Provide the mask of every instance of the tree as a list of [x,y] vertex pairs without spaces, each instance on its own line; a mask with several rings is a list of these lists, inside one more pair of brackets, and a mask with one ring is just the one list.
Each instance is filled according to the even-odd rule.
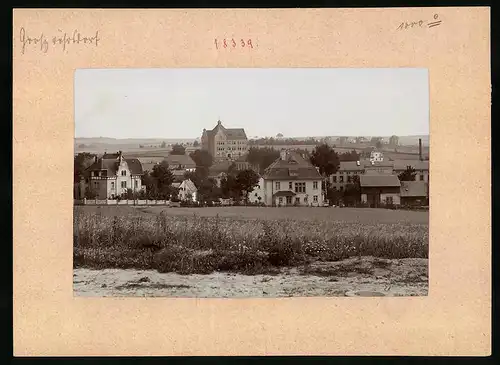
[[163,141],[160,146],[161,148],[165,148],[166,147],[166,143],[167,142]]
[[236,198],[238,201],[241,195],[241,189],[239,189],[239,187],[237,183],[236,177],[232,175],[227,175],[227,176],[221,179],[221,194],[223,198]]
[[261,173],[280,156],[279,151],[273,148],[266,147],[264,148],[252,147],[248,150],[247,161],[250,165],[254,166],[258,166]]
[[74,182],[76,183],[80,181],[80,177],[83,176],[83,173],[85,169],[86,169],[94,163],[96,155],[90,153],[84,152],[82,153],[78,153],[74,158]]
[[360,202],[361,198],[361,192],[359,180],[359,176],[355,174],[352,178],[352,182],[346,185],[346,186],[343,192],[343,201],[348,205],[354,205],[359,202]]
[[172,192],[172,187],[171,185],[174,180],[174,177],[171,171],[170,171],[168,163],[166,161],[162,161],[161,163],[154,166],[151,175],[154,179],[158,194],[159,197],[163,198],[167,198]]
[[239,171],[236,177],[236,182],[237,186],[240,191],[244,192],[245,201],[248,205],[248,195],[258,184],[260,179],[259,175],[250,169],[246,170]]
[[416,174],[417,174],[415,170],[412,166],[407,166],[406,170],[405,170],[398,175],[399,180],[402,181],[415,181]]
[[213,158],[209,152],[205,150],[196,150],[190,153],[190,158],[194,161],[197,167],[204,167],[209,168],[213,163]]
[[377,141],[375,145],[377,149],[381,149],[382,148],[382,144],[380,140],[378,141]]
[[85,198],[90,199],[95,199],[97,197],[97,193],[94,189],[87,186],[85,190]]
[[335,150],[326,144],[322,144],[317,146],[316,146],[312,153],[310,158],[310,162],[315,166],[319,168],[320,174],[325,177],[330,175],[336,173],[340,164],[338,155]]
[[198,147],[199,145],[199,143],[196,139],[193,143],[193,147]]
[[338,157],[339,157],[339,161],[358,161],[360,158],[360,154],[355,151],[357,150],[352,150],[352,151],[339,154]]
[[172,150],[170,152],[171,155],[184,155],[185,153],[185,147],[180,144],[175,144],[172,146]]
[[238,172],[236,164],[234,162],[228,167],[227,174],[229,175],[236,176],[237,172]]
[[212,201],[217,200],[220,196],[221,198],[221,191],[214,179],[206,178],[208,179],[203,180],[200,187],[198,188],[198,192],[199,200],[202,201]]

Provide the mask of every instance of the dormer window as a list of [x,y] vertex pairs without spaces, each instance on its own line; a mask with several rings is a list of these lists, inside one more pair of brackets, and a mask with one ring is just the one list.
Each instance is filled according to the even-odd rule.
[[126,176],[126,170],[122,170],[121,172],[121,176]]

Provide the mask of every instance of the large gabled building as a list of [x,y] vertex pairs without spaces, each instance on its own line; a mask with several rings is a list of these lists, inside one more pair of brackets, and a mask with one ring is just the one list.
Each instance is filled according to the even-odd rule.
[[118,153],[111,154],[105,153],[101,158],[95,157],[94,163],[87,168],[84,172],[80,182],[79,197],[82,199],[87,191],[92,191],[95,195],[97,199],[112,199],[126,193],[130,188],[135,194],[146,188],[142,184],[142,179],[143,171],[141,162],[135,158],[125,158],[120,150]]
[[323,206],[322,181],[322,177],[316,168],[311,163],[295,152],[290,152],[282,150],[279,158],[275,161],[267,168],[262,176],[263,182],[263,202],[265,205],[280,206],[288,206],[292,205],[305,206]]
[[222,160],[226,159],[230,160],[234,160],[243,155],[248,151],[248,140],[244,128],[227,128],[223,126],[221,121],[219,120],[216,126],[211,130],[204,129],[201,139],[202,150],[205,150],[209,152],[215,160]]

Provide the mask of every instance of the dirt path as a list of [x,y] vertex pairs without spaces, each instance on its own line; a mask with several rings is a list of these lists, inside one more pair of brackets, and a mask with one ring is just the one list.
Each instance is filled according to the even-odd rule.
[[81,268],[74,270],[74,296],[132,296],[163,297],[241,297],[341,296],[418,296],[427,295],[428,287],[428,259],[418,259],[384,260],[370,257],[363,257],[334,262],[319,262],[304,267],[286,268],[276,275],[244,275],[218,272],[206,275],[181,275],[173,273],[161,273],[151,270],[132,270],[116,269],[94,270]]

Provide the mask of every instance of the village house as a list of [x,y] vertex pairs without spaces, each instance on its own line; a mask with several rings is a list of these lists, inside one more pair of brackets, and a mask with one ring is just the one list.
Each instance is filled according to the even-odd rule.
[[371,207],[378,207],[384,204],[400,205],[400,192],[401,184],[397,176],[393,175],[379,174],[368,174],[360,176],[361,203],[366,203]]
[[85,192],[89,190],[95,193],[97,199],[113,199],[126,193],[129,188],[135,193],[145,191],[145,187],[141,184],[143,172],[142,166],[139,160],[135,158],[125,158],[120,150],[118,153],[112,154],[105,153],[101,158],[95,157],[94,163],[85,170],[80,181],[80,198],[85,197]]
[[196,167],[196,163],[193,160],[188,154],[180,155],[176,155],[168,154],[164,159],[168,164],[169,165],[169,169],[174,170],[182,170],[185,172],[191,172],[195,171]]
[[182,201],[189,201],[196,202],[198,197],[197,196],[198,191],[196,187],[193,182],[189,179],[185,179],[180,183],[173,183],[172,186],[178,188],[179,190],[178,194],[178,198]]
[[317,169],[308,161],[295,152],[290,152],[282,150],[279,158],[270,165],[265,171],[262,177],[264,186],[263,201],[266,205],[281,206],[299,205],[302,206],[323,206],[322,178]]
[[202,150],[208,151],[212,156],[216,160],[226,159],[233,160],[245,154],[248,150],[248,139],[243,128],[225,128],[219,119],[216,126],[211,130],[203,129],[203,133],[201,139]]
[[401,181],[401,205],[407,206],[428,205],[429,197],[428,184],[424,181]]
[[261,176],[259,179],[258,185],[254,188],[252,192],[250,192],[248,196],[249,202],[253,204],[260,203],[264,203],[265,197],[264,191],[265,185],[265,181]]

